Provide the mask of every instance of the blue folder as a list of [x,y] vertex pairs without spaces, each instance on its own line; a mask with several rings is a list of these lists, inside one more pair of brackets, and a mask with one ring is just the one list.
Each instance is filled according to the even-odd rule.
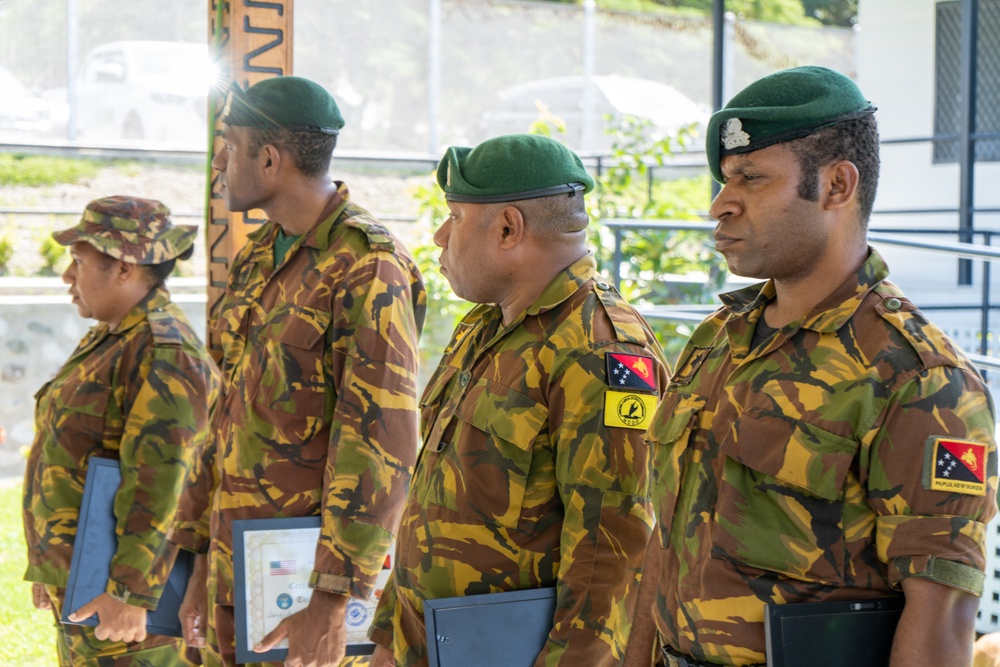
[[[120,461],[91,456],[88,466],[61,621],[70,625],[69,615],[105,591],[110,574],[111,561],[117,550],[116,519],[113,511],[114,499],[121,483]],[[147,613],[147,633],[178,637],[182,636],[178,613],[193,566],[193,554],[180,549],[167,583],[156,609]],[[97,626],[98,616],[94,615],[75,624]]]
[[431,667],[531,667],[544,647],[552,626],[556,603],[556,588],[543,588],[479,595],[424,600],[424,611],[429,663]]

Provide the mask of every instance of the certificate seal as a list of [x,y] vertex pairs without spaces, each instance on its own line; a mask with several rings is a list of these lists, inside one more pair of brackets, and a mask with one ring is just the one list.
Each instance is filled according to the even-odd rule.
[[288,609],[293,605],[293,600],[291,596],[286,593],[282,593],[277,597],[276,602],[277,606],[283,610]]
[[346,611],[346,622],[349,627],[355,628],[362,627],[368,619],[369,614],[368,610],[364,604],[358,601],[350,601]]

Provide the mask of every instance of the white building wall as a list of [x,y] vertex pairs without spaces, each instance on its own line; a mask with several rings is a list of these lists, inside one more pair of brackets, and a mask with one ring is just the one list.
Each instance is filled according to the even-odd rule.
[[[935,95],[935,25],[937,0],[860,0],[857,83],[876,106],[882,139],[929,137],[934,133]],[[960,170],[957,164],[933,164],[933,147],[928,143],[883,146],[880,188],[874,209],[958,208]],[[883,246],[879,248],[892,269],[892,278],[918,304],[975,303],[980,299],[982,287],[979,263],[975,267],[973,286],[957,285],[957,261],[922,252]],[[988,528],[986,583],[977,620],[978,632],[1000,631],[1000,523],[996,519]],[[974,332],[979,326],[979,313],[929,311],[929,317],[940,325],[968,350],[978,352]],[[957,213],[922,215],[875,215],[870,225],[874,227],[921,228],[957,228]],[[975,205],[980,208],[1000,206],[1000,163],[978,163],[975,172]],[[978,214],[975,227],[1000,229],[1000,215]],[[1000,263],[993,263],[992,293],[1000,296]],[[1000,330],[1000,313],[994,313],[991,320],[995,341]],[[928,236],[924,238],[955,242],[957,237]],[[998,348],[990,354],[1000,356]]]

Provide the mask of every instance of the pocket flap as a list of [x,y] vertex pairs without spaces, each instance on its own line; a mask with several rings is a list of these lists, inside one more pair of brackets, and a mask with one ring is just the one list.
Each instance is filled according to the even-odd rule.
[[463,401],[460,417],[477,428],[494,436],[509,442],[521,449],[527,451],[547,422],[548,409],[544,404],[536,402],[528,396],[495,382],[484,379],[479,381],[469,391],[468,397]]
[[305,349],[312,349],[329,327],[332,317],[330,312],[318,309],[292,304],[286,304],[273,313],[261,330],[262,336],[296,348]]
[[854,440],[828,432],[804,421],[791,419],[784,415],[769,410],[751,409],[739,417],[721,447],[725,454],[749,468],[773,477],[808,494],[832,501],[840,497],[844,483],[860,444]]
[[668,444],[674,442],[691,429],[691,423],[706,404],[706,398],[698,395],[688,395],[674,394],[668,392],[662,400],[666,405],[657,413],[663,415],[670,415],[665,419],[656,420],[648,426],[645,437],[646,441],[662,444]]

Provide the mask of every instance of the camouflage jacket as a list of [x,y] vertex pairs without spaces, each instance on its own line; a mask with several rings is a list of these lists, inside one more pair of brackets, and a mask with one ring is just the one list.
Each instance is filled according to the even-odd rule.
[[402,245],[366,211],[350,202],[347,187],[341,183],[315,228],[296,241],[277,268],[273,263],[273,243],[279,227],[271,221],[253,233],[234,261],[227,288],[214,321],[223,342],[224,393],[212,421],[217,460],[203,472],[215,480],[191,484],[182,502],[187,521],[203,516],[200,527],[179,524],[172,538],[187,549],[204,549],[208,536],[204,515],[211,509],[210,577],[215,577],[218,604],[232,605],[232,520],[322,515],[312,584],[320,589],[368,598],[398,525],[417,451],[417,344],[426,308],[426,295],[418,269]]
[[[370,636],[379,644],[392,645],[398,665],[427,665],[422,599],[481,594],[530,588],[557,587],[557,607],[553,628],[536,664],[618,665],[634,611],[636,584],[653,522],[649,492],[650,462],[642,435],[666,381],[666,362],[646,322],[609,286],[595,278],[595,258],[588,254],[562,272],[518,319],[503,326],[499,306],[477,305],[459,324],[420,402],[423,448],[400,529],[392,580],[382,596]],[[625,374],[632,378],[615,392],[608,386]],[[631,427],[608,426],[622,420],[605,414],[624,415]]]
[[89,457],[96,456],[121,460],[122,482],[115,498],[118,544],[107,592],[121,601],[147,608],[155,608],[176,552],[165,539],[186,474],[205,443],[210,408],[219,393],[219,372],[181,310],[172,302],[166,289],[155,289],[127,315],[112,332],[105,323],[93,327],[54,378],[36,393],[36,436],[28,458],[24,489],[24,522],[28,551],[27,579],[65,588]]
[[[893,595],[903,576],[921,576],[979,595],[983,580],[985,527],[996,511],[997,471],[993,408],[988,390],[966,356],[890,282],[884,261],[873,249],[864,265],[810,314],[776,331],[756,349],[750,348],[754,329],[774,291],[772,282],[723,295],[723,307],[699,325],[685,348],[647,437],[655,459],[657,530],[650,547],[662,549],[654,615],[661,637],[677,651],[730,666],[765,662],[764,605]],[[950,463],[949,450],[964,459],[964,478]]]

